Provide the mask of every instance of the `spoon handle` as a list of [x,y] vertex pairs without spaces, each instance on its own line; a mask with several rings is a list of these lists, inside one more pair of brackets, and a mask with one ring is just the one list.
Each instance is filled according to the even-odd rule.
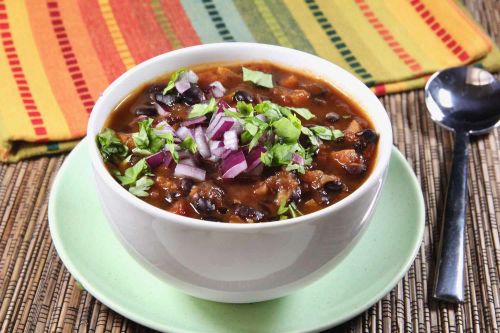
[[467,201],[467,151],[469,140],[469,133],[461,131],[455,131],[455,142],[451,172],[449,179],[441,231],[440,245],[437,260],[435,279],[434,298],[454,303],[464,302],[464,249],[465,227],[465,217]]

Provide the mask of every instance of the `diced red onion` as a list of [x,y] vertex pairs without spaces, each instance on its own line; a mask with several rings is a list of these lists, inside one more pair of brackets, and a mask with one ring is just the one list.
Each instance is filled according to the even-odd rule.
[[219,98],[223,97],[226,90],[222,84],[218,81],[213,81],[209,86],[210,89],[214,97]]
[[183,164],[187,165],[196,166],[196,162],[195,161],[192,157],[188,157],[188,158],[181,159],[179,162],[179,164]]
[[226,148],[234,151],[238,150],[238,136],[235,130],[228,130],[230,131],[226,131],[223,136],[224,138],[224,147],[226,147]]
[[166,153],[165,151],[165,156],[163,160],[163,163],[167,168],[173,160],[173,158],[170,152],[168,150]]
[[190,83],[197,83],[198,81],[198,76],[191,70],[182,75],[185,75]]
[[225,158],[221,163],[221,168],[222,178],[234,178],[247,169],[247,165],[245,157],[242,151],[238,151],[232,153]]
[[185,164],[180,164],[179,162],[176,167],[174,173],[175,176],[180,177],[187,177],[195,179],[201,181],[205,180],[206,172],[205,170],[198,168],[197,167]]
[[183,126],[189,126],[198,124],[202,123],[207,119],[206,116],[202,116],[194,118],[181,122],[180,125]]
[[181,94],[188,90],[191,86],[191,85],[186,75],[181,75],[181,77],[175,82],[175,86],[178,92]]
[[302,165],[304,164],[304,160],[299,154],[295,153],[293,153],[292,156],[292,161],[296,163],[297,164]]
[[266,148],[261,146],[256,146],[247,154],[246,159],[248,167],[247,168],[247,172],[251,171],[261,164],[262,164],[260,158],[262,153],[266,152]]
[[222,100],[220,100],[217,105],[218,107],[218,108],[217,112],[219,113],[223,113],[224,111],[225,110],[230,108],[230,105],[226,102]]
[[183,140],[187,138],[189,136],[193,137],[194,135],[194,131],[184,126],[177,128],[176,135],[182,140]]
[[146,161],[150,168],[153,169],[157,168],[160,165],[164,162],[165,156],[165,151],[162,150],[158,152],[147,157],[146,156]]
[[149,118],[145,115],[141,115],[137,117],[132,120],[128,125],[130,126],[134,125],[139,122],[143,120]]
[[192,157],[192,155],[189,151],[185,150],[180,150],[179,152],[178,150],[178,155],[180,159],[188,158]]
[[[154,106],[160,116],[165,116],[171,113],[166,110],[167,106],[164,104],[159,102],[154,102]],[[164,105],[166,106],[163,106]]]
[[196,142],[200,155],[204,158],[209,158],[211,155],[209,147],[207,143],[205,134],[203,128],[200,126],[195,129],[195,134],[194,138]]
[[224,143],[221,141],[209,141],[209,148],[213,155],[213,151],[218,148],[220,147],[224,147]]
[[211,131],[218,123],[221,117],[225,116],[224,115],[223,113],[216,113],[218,114],[214,114],[212,117],[208,127],[207,128],[207,133]]
[[250,175],[256,176],[260,176],[262,174],[264,167],[265,166],[261,163],[262,164],[257,165],[254,169],[247,173]]
[[157,124],[154,130],[154,133],[157,134],[165,134],[170,133],[174,134],[175,132],[173,128],[165,121],[161,121],[161,122]]
[[225,132],[233,128],[234,124],[238,122],[234,119],[230,117],[225,117],[223,116],[214,127],[210,132],[207,132],[207,137],[211,140],[217,140],[221,138]]
[[232,151],[228,149],[224,148],[225,149],[221,155],[221,158],[224,159],[228,157],[233,151]]

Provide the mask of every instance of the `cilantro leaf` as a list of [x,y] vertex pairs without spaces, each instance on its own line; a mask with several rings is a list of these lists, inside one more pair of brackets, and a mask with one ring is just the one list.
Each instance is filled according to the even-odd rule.
[[191,112],[189,113],[188,118],[193,118],[205,115],[209,113],[214,112],[217,108],[216,102],[214,98],[211,98],[209,102],[210,103],[205,103],[195,104],[192,108]]
[[139,122],[139,132],[132,134],[133,141],[136,146],[137,147],[133,149],[133,153],[141,155],[150,155],[162,150],[165,143],[164,135],[156,134],[152,126],[153,120],[152,118],[148,118]]
[[175,82],[177,81],[181,74],[185,73],[188,70],[185,68],[181,68],[172,74],[169,81],[167,85],[163,91],[163,95],[165,95],[171,90],[175,87]]
[[135,183],[140,176],[149,173],[149,168],[147,163],[145,159],[144,158],[140,160],[137,163],[131,167],[127,168],[124,173],[124,175],[116,174],[115,173],[116,178],[120,181],[121,185],[124,186],[130,185]]
[[257,85],[260,86],[268,88],[273,88],[272,76],[273,75],[258,71],[254,71],[244,67],[242,67],[243,75],[243,81],[248,81],[252,82]]
[[254,110],[254,109],[252,104],[241,101],[238,101],[236,107],[240,112],[242,115],[247,116],[253,116]]
[[116,135],[115,131],[109,128],[106,128],[100,133],[96,136],[98,146],[101,154],[105,160],[109,160],[111,157],[115,156],[121,158],[125,158],[128,153],[128,147],[120,141]]
[[169,132],[165,134],[166,142],[165,147],[169,150],[175,162],[178,163],[179,161],[179,155],[176,149],[176,144],[175,146],[173,134]]
[[129,187],[129,192],[136,196],[141,197],[145,197],[149,196],[149,193],[147,192],[151,187],[154,183],[154,181],[148,177],[147,176],[143,176],[138,180],[136,181],[134,186]]
[[197,151],[198,150],[197,145],[195,141],[192,136],[187,136],[182,142],[180,145],[181,148],[188,150],[193,154],[195,154]]
[[342,131],[337,129],[316,125],[309,128],[310,130],[320,138],[326,140],[335,140],[344,135]]
[[302,117],[307,120],[309,120],[315,117],[315,115],[308,110],[310,109],[304,108],[287,107],[291,110],[298,114]]
[[344,133],[340,130],[336,129],[332,129],[332,140],[335,140],[339,138],[344,136]]
[[273,126],[277,135],[282,138],[284,142],[289,143],[294,143],[298,141],[301,131],[296,127],[292,121],[287,118],[282,118],[274,122],[272,126]]
[[280,220],[286,219],[287,217],[283,214],[288,213],[294,218],[303,215],[298,209],[295,203],[291,202],[287,207],[286,202],[286,200],[284,200],[280,203],[280,207],[278,209],[277,214],[280,215]]
[[306,127],[302,127],[301,130],[302,133],[308,137],[310,141],[313,146],[317,147],[320,145],[318,140],[317,138],[314,134],[310,129]]

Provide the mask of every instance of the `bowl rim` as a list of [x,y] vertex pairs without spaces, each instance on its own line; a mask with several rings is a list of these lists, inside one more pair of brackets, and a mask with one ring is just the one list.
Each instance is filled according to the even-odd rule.
[[[392,149],[392,129],[389,117],[383,105],[371,90],[352,74],[335,64],[315,55],[294,49],[269,44],[240,42],[232,42],[230,43],[216,43],[196,45],[167,52],[154,57],[138,64],[125,72],[112,82],[102,93],[93,107],[87,126],[87,137],[90,137],[89,151],[92,165],[95,173],[99,178],[95,177],[96,182],[102,180],[111,191],[118,195],[129,204],[159,219],[201,229],[218,229],[222,231],[254,231],[260,229],[285,228],[309,221],[320,220],[320,218],[353,203],[379,180],[384,177],[384,172],[387,170]],[[365,90],[366,98],[372,99],[373,103],[369,108],[382,110],[380,120],[370,119],[375,126],[384,130],[380,135],[377,150],[377,160],[374,167],[369,176],[360,187],[348,196],[333,204],[317,211],[283,221],[275,221],[256,223],[231,223],[211,222],[172,213],[150,204],[133,195],[118,183],[105,168],[104,163],[97,147],[96,141],[93,137],[103,129],[97,126],[97,112],[104,112],[102,105],[107,97],[124,82],[135,73],[165,58],[201,51],[221,52],[225,49],[260,48],[267,52],[277,51],[294,53],[303,57],[309,57],[332,70],[343,73],[356,82],[360,89]],[[334,80],[324,79],[331,84],[356,103],[358,100],[345,91],[338,87]],[[269,62],[288,67],[294,67],[286,64],[280,64],[279,61],[268,60]],[[266,61],[265,57],[261,58],[255,57],[255,61]],[[320,74],[308,69],[308,72],[322,77]],[[137,83],[137,87],[148,81]],[[202,60],[198,64],[203,64]],[[244,60],[249,62],[253,60]]]

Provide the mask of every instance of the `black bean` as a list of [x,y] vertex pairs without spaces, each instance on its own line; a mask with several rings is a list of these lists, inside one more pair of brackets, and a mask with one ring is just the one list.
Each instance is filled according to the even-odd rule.
[[330,204],[330,200],[328,195],[326,191],[323,189],[319,189],[317,190],[319,199],[321,204],[326,206]]
[[362,154],[367,145],[367,143],[363,140],[359,140],[354,142],[353,147],[356,151],[357,153]]
[[349,164],[343,165],[343,167],[349,174],[354,175],[359,175],[365,173],[367,169],[367,167],[365,164],[361,163],[353,163]]
[[148,90],[149,93],[152,94],[161,94],[163,91],[165,87],[164,85],[152,85]]
[[240,204],[238,204],[235,208],[235,213],[240,217],[244,219],[250,219],[257,222],[263,219],[265,215],[264,212],[261,211],[254,208],[250,207]]
[[221,207],[216,210],[221,214],[226,214],[228,210],[228,209],[224,207]]
[[215,210],[215,206],[211,200],[206,198],[201,197],[197,199],[194,205],[197,211],[202,212],[210,212]]
[[339,120],[340,120],[340,115],[335,112],[330,112],[326,114],[326,119],[331,122],[335,122]]
[[154,117],[158,115],[158,113],[155,107],[143,107],[145,106],[136,108],[134,112],[136,116],[144,115],[150,117]]
[[292,192],[290,197],[292,201],[298,202],[301,198],[301,189],[302,188],[298,187]]
[[180,193],[176,192],[167,192],[164,198],[167,203],[171,203],[176,199],[180,197]]
[[337,192],[343,189],[343,185],[342,181],[338,180],[334,180],[336,181],[331,181],[324,184],[324,189],[329,192]]
[[188,178],[183,178],[180,183],[180,186],[183,192],[188,193],[191,189],[194,184],[193,180]]
[[179,101],[180,97],[181,96],[177,94],[179,93],[175,93],[164,95],[161,93],[157,93],[159,94],[151,94],[150,96],[153,101],[159,104],[163,107],[163,105],[171,107],[172,106]]
[[378,135],[371,129],[365,129],[361,131],[356,133],[356,137],[357,136],[363,139],[365,142],[370,143],[374,143],[377,141],[378,137]]
[[315,104],[320,105],[326,105],[327,103],[328,102],[324,99],[319,97],[313,97],[312,100]]
[[249,93],[245,91],[237,90],[233,96],[233,100],[236,102],[240,102],[253,103],[254,99],[252,95]]
[[201,102],[205,100],[205,96],[203,91],[202,90],[198,85],[194,84],[187,90],[185,91],[181,94],[182,101],[189,105],[199,104]]

